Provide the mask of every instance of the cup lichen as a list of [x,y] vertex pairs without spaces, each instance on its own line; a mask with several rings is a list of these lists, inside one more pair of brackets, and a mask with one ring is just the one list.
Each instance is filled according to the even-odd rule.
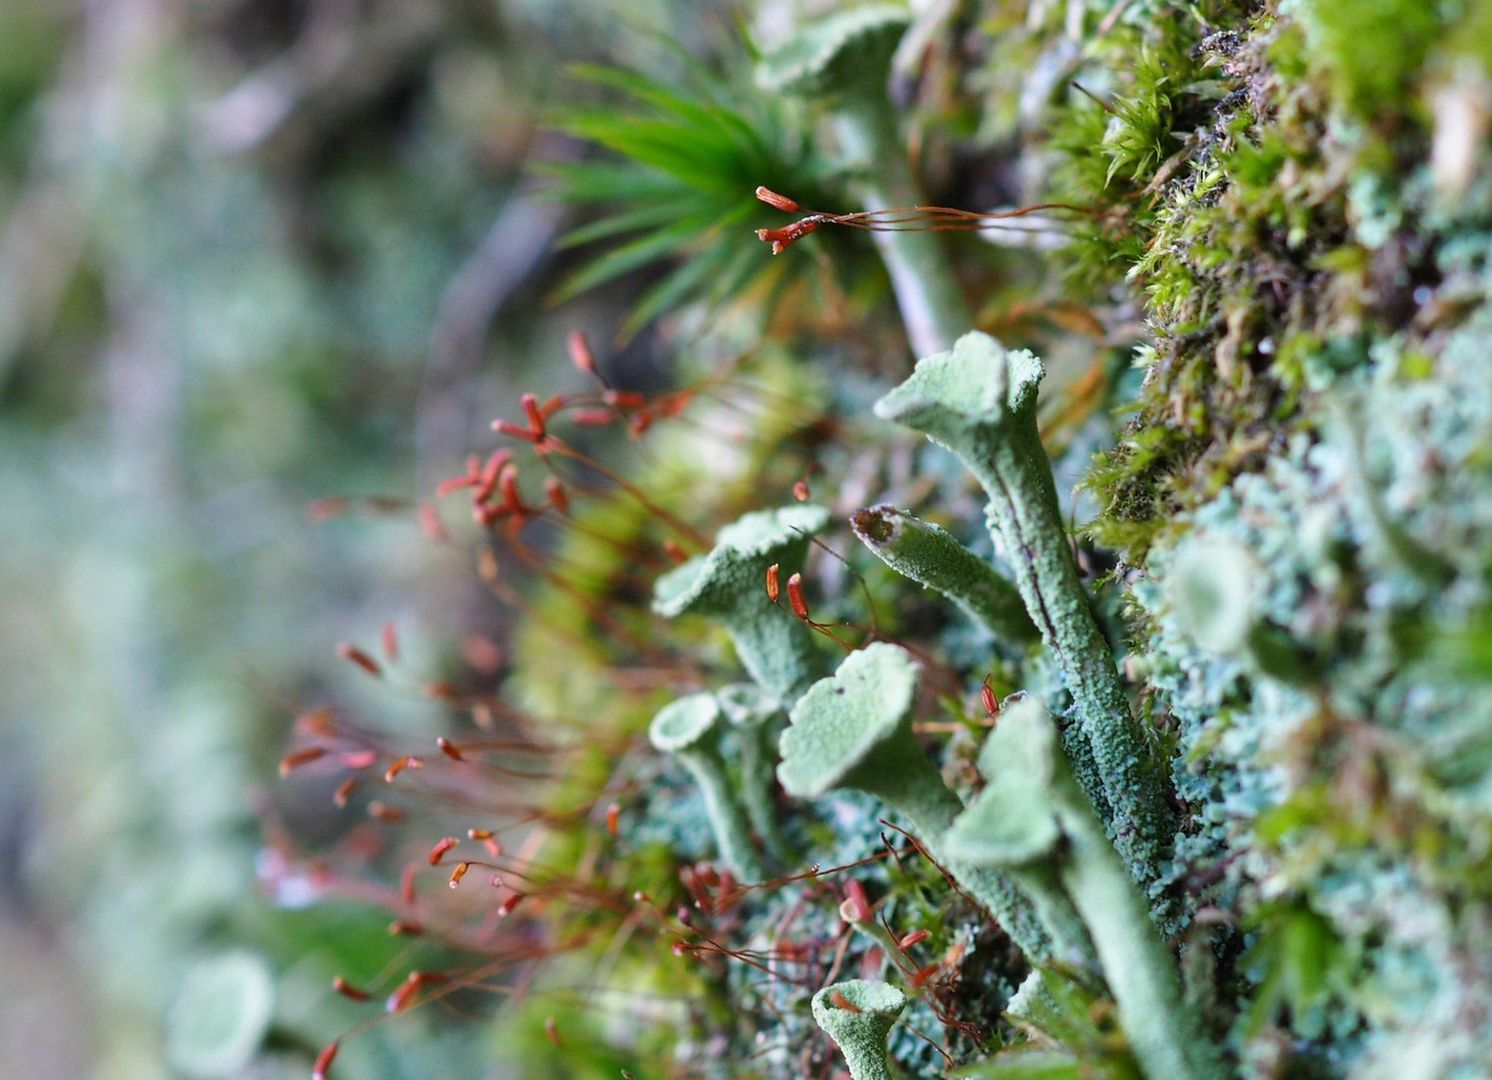
[[851,525],[860,541],[887,565],[901,575],[938,592],[954,602],[971,619],[981,625],[1002,642],[1018,645],[1034,640],[1038,634],[1026,610],[1019,592],[1012,584],[940,526],[922,520],[897,507],[883,504],[858,510],[851,516]]
[[1037,389],[1045,371],[1040,360],[1027,351],[1007,351],[990,336],[975,332],[962,336],[950,350],[920,359],[912,376],[875,403],[876,415],[919,431],[960,458],[981,483],[988,497],[987,523],[1047,648],[1051,650],[1073,695],[1077,722],[1063,733],[1076,775],[1104,818],[1132,875],[1147,888],[1156,881],[1170,848],[1171,820],[1161,771],[1152,746],[1134,716],[1109,644],[1092,613],[1063,525],[1052,472],[1036,426]]
[[1149,1076],[1194,1080],[1224,1076],[1219,1055],[1183,992],[1174,961],[1150,917],[1147,903],[1136,888],[1060,750],[1056,729],[1040,702],[1029,697],[1008,708],[980,754],[980,768],[989,780],[986,788],[942,839],[947,852],[971,863],[1001,869],[1019,883],[1027,873],[1040,872],[1059,882],[1088,927],[1129,1043]]
[[649,729],[650,741],[657,750],[671,754],[688,769],[699,786],[721,858],[735,876],[751,882],[764,877],[764,866],[752,842],[750,828],[732,789],[719,745],[721,711],[714,695],[702,692],[685,696],[667,705],[654,716]]
[[780,865],[790,865],[794,860],[793,846],[782,828],[782,816],[776,803],[774,769],[776,738],[780,725],[781,709],[777,702],[758,686],[750,683],[734,683],[716,690],[716,698],[722,713],[735,734],[742,800],[750,823],[770,855]]
[[1034,964],[1059,960],[1085,965],[1092,951],[1085,937],[1068,933],[1078,920],[1070,913],[1054,921],[1042,920],[1032,902],[1000,874],[941,854],[941,838],[964,806],[944,782],[913,738],[910,721],[918,684],[918,666],[902,647],[879,641],[848,656],[834,675],[815,683],[790,711],[790,726],[783,732],[778,777],[787,793],[798,798],[815,798],[840,787],[863,791],[890,805],[907,818],[930,852],[979,903],[984,904]]
[[[776,50],[765,56],[758,67],[758,82],[768,91],[790,95],[828,108],[842,149],[856,177],[855,182],[864,209],[873,210],[918,205],[922,200],[888,94],[893,56],[911,20],[905,7],[872,4],[833,14],[807,26]],[[913,352],[920,355],[946,347],[972,323],[972,315],[934,232],[886,231],[872,234],[891,279]]]
[[787,570],[802,565],[809,538],[828,523],[828,512],[823,507],[807,504],[748,513],[720,530],[710,553],[689,560],[658,579],[654,589],[653,609],[668,619],[695,613],[720,623],[731,638],[741,664],[756,684],[784,706],[797,698],[827,667],[808,627],[769,600],[765,591],[765,571],[774,562]]
[[830,1036],[841,1050],[853,1080],[892,1080],[886,1039],[908,1003],[905,993],[888,983],[868,980],[849,980],[825,986],[815,993],[811,1001],[812,1013],[820,1028]]

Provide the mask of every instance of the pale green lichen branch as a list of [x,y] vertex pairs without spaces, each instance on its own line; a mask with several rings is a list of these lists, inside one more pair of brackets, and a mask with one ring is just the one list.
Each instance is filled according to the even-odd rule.
[[692,774],[703,796],[707,814],[722,861],[739,879],[758,882],[766,875],[763,864],[753,844],[750,828],[732,790],[720,748],[720,710],[714,695],[707,693],[696,693],[674,701],[656,714],[650,726],[650,741],[656,749],[673,755]]
[[858,510],[851,517],[852,528],[865,546],[896,572],[951,599],[969,618],[986,627],[999,641],[1017,646],[1034,640],[1038,635],[1017,588],[940,526],[922,520],[901,509],[885,504]]
[[834,1041],[843,1055],[854,1080],[892,1080],[886,1039],[909,1001],[895,986],[879,981],[849,980],[822,987],[811,999],[811,1008],[816,1022]]
[[816,798],[835,788],[850,788],[872,794],[904,816],[930,852],[974,899],[985,906],[1034,964],[1060,960],[1084,966],[1093,954],[1085,935],[1075,939],[1066,932],[1076,923],[1075,913],[1045,925],[1030,901],[998,873],[942,855],[939,840],[964,806],[948,787],[912,737],[910,722],[918,681],[918,667],[904,648],[877,642],[847,657],[835,674],[816,683],[791,710],[789,727],[783,732],[778,777],[787,793],[798,798]]
[[[843,153],[854,172],[863,210],[874,210],[917,205],[922,201],[919,186],[913,176],[888,93],[893,55],[910,22],[906,9],[888,5],[869,5],[834,14],[808,26],[761,62],[757,80],[766,90],[794,95],[825,106],[831,113]],[[914,353],[920,355],[948,347],[972,322],[972,316],[937,234],[917,230],[872,233],[889,275]]]
[[716,695],[721,711],[735,733],[742,800],[751,825],[777,865],[790,865],[796,860],[793,847],[784,832],[775,798],[776,786],[774,772],[776,746],[782,712],[777,703],[755,684],[737,683],[720,688]]
[[1146,887],[1154,882],[1170,850],[1172,824],[1161,770],[1154,749],[1133,714],[1110,647],[1096,621],[1080,580],[1061,517],[1053,476],[1036,427],[1037,388],[1045,372],[1040,361],[1027,351],[1008,352],[990,336],[975,332],[962,336],[950,351],[922,358],[912,376],[876,403],[876,414],[919,431],[961,458],[987,492],[989,527],[1041,636],[1059,664],[1074,700],[1079,729],[1063,732],[1079,780],[1105,818],[1131,874]]
[[1214,1080],[1224,1075],[1221,1057],[1183,991],[1174,960],[1151,919],[1148,904],[1131,879],[1058,746],[1057,730],[1039,701],[1027,699],[1007,708],[981,754],[979,766],[988,779],[988,786],[943,838],[947,851],[965,860],[1005,871],[1019,881],[1034,869],[1053,877],[1071,899],[1089,930],[1130,1046],[1151,1080]]

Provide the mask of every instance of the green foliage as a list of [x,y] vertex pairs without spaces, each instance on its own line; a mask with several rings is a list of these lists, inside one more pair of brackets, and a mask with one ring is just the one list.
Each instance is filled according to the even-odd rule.
[[1359,120],[1376,125],[1392,126],[1420,100],[1414,92],[1423,72],[1427,54],[1443,35],[1447,16],[1457,6],[1432,0],[1319,0],[1301,10],[1308,44],[1306,54],[1312,67],[1327,78],[1333,100]]
[[598,214],[564,236],[564,247],[607,246],[568,278],[555,297],[561,300],[600,288],[638,270],[662,265],[667,271],[639,297],[622,329],[629,336],[667,312],[697,301],[718,306],[764,292],[774,296],[812,267],[802,261],[764,262],[760,248],[747,242],[753,224],[767,212],[752,194],[758,185],[791,194],[805,206],[834,204],[825,186],[829,169],[777,100],[760,92],[733,62],[717,71],[677,51],[670,58],[683,69],[677,82],[611,67],[582,66],[573,74],[613,99],[605,106],[563,109],[556,117],[556,127],[605,151],[603,157],[574,162],[550,162],[543,170],[556,180],[551,197]]
[[1241,962],[1258,982],[1247,1015],[1247,1025],[1254,1032],[1276,1019],[1281,1009],[1289,1009],[1294,1026],[1308,1030],[1319,1026],[1318,1012],[1352,983],[1355,961],[1351,953],[1334,932],[1329,922],[1305,905],[1282,902],[1257,908],[1250,916],[1250,924],[1258,929],[1256,938]]

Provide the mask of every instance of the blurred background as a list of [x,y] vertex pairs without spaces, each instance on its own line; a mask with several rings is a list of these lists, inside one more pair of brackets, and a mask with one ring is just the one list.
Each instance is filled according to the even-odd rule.
[[[565,73],[572,60],[655,70],[673,41],[699,53],[734,31],[729,5],[639,0],[0,0],[0,765],[0,1074],[7,1077],[306,1076],[313,1052],[350,1023],[325,989],[329,970],[376,971],[391,952],[382,917],[354,908],[270,905],[255,881],[262,819],[293,712],[306,699],[358,700],[365,681],[332,652],[338,640],[370,640],[392,618],[415,655],[447,649],[477,608],[467,577],[436,557],[408,510],[514,400],[524,378],[543,368],[547,387],[571,378],[563,336],[586,325],[608,341],[650,283],[647,272],[565,304],[550,302],[575,263],[554,245],[575,213],[543,195],[530,164],[586,152],[547,122],[565,95],[598,98]],[[344,1052],[346,1075],[482,1075],[487,1029],[426,1010],[364,1035]],[[659,368],[655,336],[644,319],[614,363],[645,383]]]

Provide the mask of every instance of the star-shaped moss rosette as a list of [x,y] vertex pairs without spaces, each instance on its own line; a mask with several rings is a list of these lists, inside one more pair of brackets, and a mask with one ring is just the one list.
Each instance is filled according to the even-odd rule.
[[819,1027],[829,1035],[839,1047],[854,1080],[892,1080],[886,1039],[909,1001],[902,991],[883,981],[849,980],[822,987],[811,999],[812,1013]]
[[792,702],[827,666],[807,627],[790,613],[771,603],[766,592],[766,569],[779,563],[784,580],[804,562],[809,537],[826,527],[829,511],[816,505],[794,505],[779,509],[750,512],[718,532],[714,548],[706,555],[693,558],[664,575],[655,583],[653,610],[668,618],[697,613],[721,624],[730,636],[742,665],[757,685],[784,705]]
[[750,829],[732,790],[720,748],[720,708],[713,693],[700,692],[675,700],[656,714],[649,728],[650,741],[657,750],[671,754],[690,771],[700,789],[721,858],[732,873],[743,880],[758,881],[764,876],[763,864],[752,842]]
[[775,799],[776,788],[774,771],[776,740],[782,714],[779,703],[756,684],[735,682],[716,691],[717,701],[724,716],[735,733],[743,802],[752,826],[774,860],[782,866],[794,861],[792,846],[783,832]]
[[1032,641],[1038,636],[1017,588],[940,526],[920,519],[894,506],[884,504],[857,510],[850,518],[855,533],[865,546],[896,572],[951,599],[967,616],[984,627],[1000,641],[1016,646]]
[[1036,425],[1037,392],[1045,371],[1041,361],[1027,351],[1008,351],[990,336],[976,332],[963,335],[951,350],[920,359],[912,376],[875,403],[877,415],[915,429],[961,458],[988,494],[987,522],[1032,619],[1061,668],[1073,698],[1078,725],[1064,734],[1077,778],[1105,818],[1133,877],[1148,888],[1169,852],[1173,825],[1155,752],[1133,715],[1110,647],[1094,617],[1075,565],[1062,520],[1051,470]]
[[1091,938],[1131,1047],[1149,1076],[1195,1080],[1222,1076],[1221,1056],[1183,992],[1175,962],[1150,917],[1148,906],[1127,872],[1062,753],[1056,728],[1039,700],[1027,698],[1005,709],[981,753],[979,765],[989,784],[946,834],[942,845],[952,857],[1006,872],[1023,887],[1034,874],[1057,884],[1075,906]]
[[[865,211],[919,205],[922,201],[888,95],[892,57],[911,20],[905,7],[870,5],[839,12],[806,26],[776,50],[765,55],[757,67],[757,83],[770,92],[794,96],[831,112],[844,155],[848,157]],[[971,314],[935,233],[891,230],[872,234],[887,267],[913,350],[919,354],[946,347],[973,322]]]
[[1035,963],[1053,959],[1052,945],[1029,903],[999,874],[941,859],[937,842],[963,807],[957,795],[948,788],[912,736],[911,718],[919,680],[919,668],[904,648],[879,641],[848,656],[834,675],[816,682],[791,710],[789,727],[782,733],[778,778],[789,795],[811,800],[839,787],[860,790],[878,798],[907,818],[920,838],[972,896],[985,906]]

